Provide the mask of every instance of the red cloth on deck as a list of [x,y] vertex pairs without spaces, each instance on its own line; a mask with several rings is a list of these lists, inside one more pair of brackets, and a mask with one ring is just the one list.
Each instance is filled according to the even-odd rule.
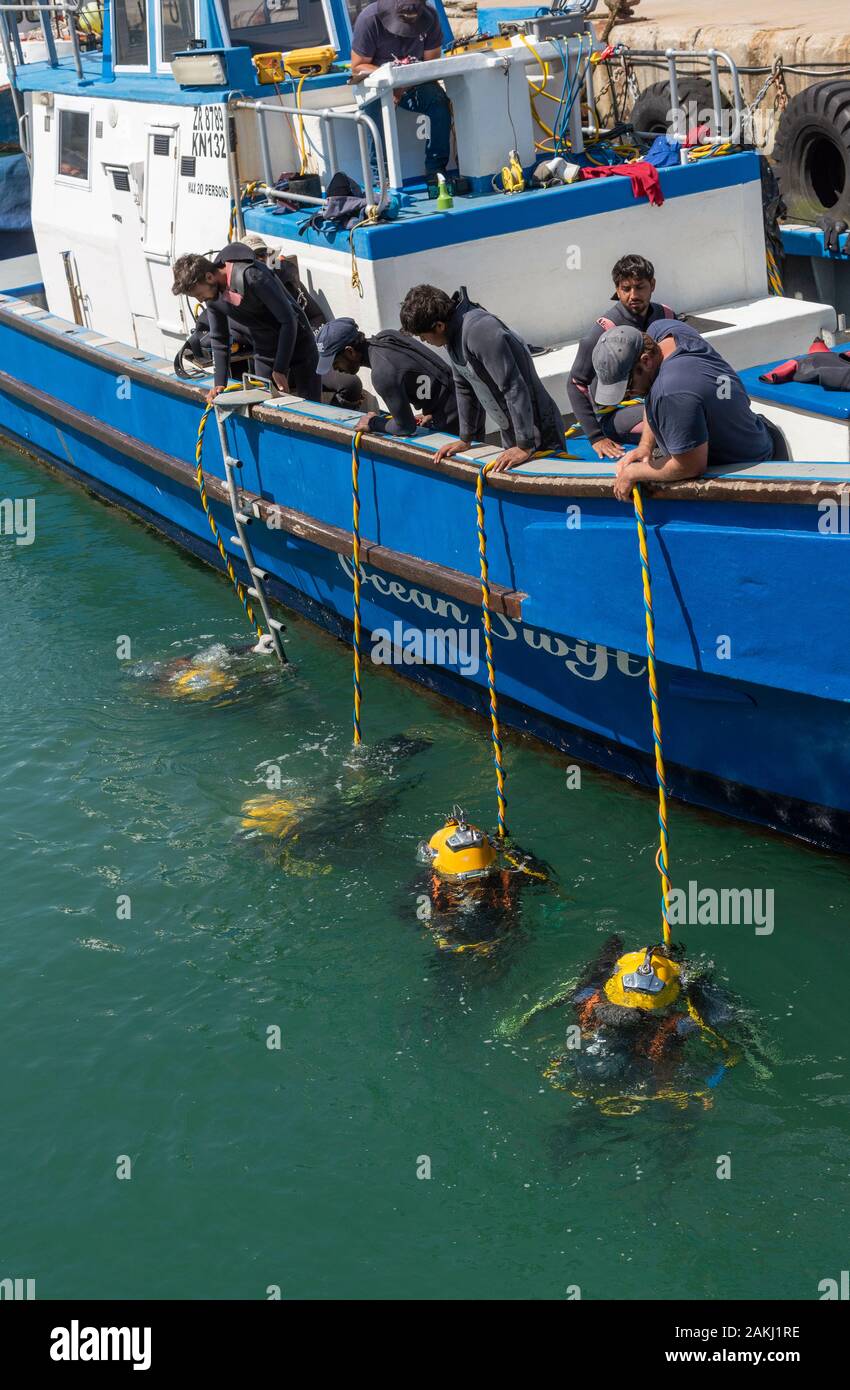
[[644,161],[639,161],[634,163],[605,166],[584,167],[582,171],[582,179],[615,175],[622,175],[630,178],[634,197],[647,196],[651,204],[660,205],[664,203],[664,196],[661,189],[658,171],[655,166]]

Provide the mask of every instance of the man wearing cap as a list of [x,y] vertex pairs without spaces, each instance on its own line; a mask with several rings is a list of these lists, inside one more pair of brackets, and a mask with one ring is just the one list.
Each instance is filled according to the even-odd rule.
[[254,373],[271,380],[278,390],[320,400],[320,386],[316,371],[318,352],[313,333],[302,309],[284,289],[274,272],[255,256],[255,251],[243,242],[234,242],[223,248],[213,259],[191,254],[178,257],[173,266],[173,294],[187,294],[204,305],[208,317],[214,368],[214,384],[207,398],[211,400],[226,386],[230,368],[231,335],[248,340],[252,348]]
[[650,325],[645,333],[627,324],[605,331],[593,351],[597,404],[616,406],[628,395],[643,396],[646,420],[638,446],[620,461],[613,491],[619,500],[628,501],[635,481],[669,482],[700,477],[709,466],[740,465],[785,457],[784,442],[764,418],[753,413],[750,399],[737,373],[691,325],[675,320],[661,320]]
[[452,370],[447,362],[414,338],[400,331],[384,330],[367,339],[353,318],[332,319],[318,333],[319,360],[317,370],[323,379],[332,371],[356,375],[363,366],[370,369],[373,390],[384,400],[388,415],[371,413],[361,418],[358,428],[372,432],[396,435],[413,435],[420,423],[430,430],[456,435],[458,430],[458,409]]
[[[351,81],[356,84],[385,64],[400,61],[431,61],[441,57],[443,39],[440,21],[436,11],[423,0],[377,0],[361,11],[354,24],[351,48]],[[426,117],[425,172],[433,176],[446,170],[450,157],[451,113],[448,98],[439,83],[432,81],[395,91],[395,103],[404,109]]]

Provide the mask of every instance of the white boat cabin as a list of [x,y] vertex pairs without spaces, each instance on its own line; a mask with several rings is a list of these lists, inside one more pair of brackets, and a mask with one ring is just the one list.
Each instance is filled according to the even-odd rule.
[[[191,328],[191,307],[171,294],[173,260],[185,251],[212,252],[246,229],[258,232],[280,253],[297,256],[301,278],[332,314],[355,316],[366,332],[398,325],[398,305],[409,286],[428,281],[452,291],[460,285],[546,353],[538,359],[541,373],[564,408],[566,374],[580,336],[604,309],[611,292],[610,269],[623,253],[644,253],[656,266],[657,296],[677,310],[702,315],[706,333],[737,368],[805,351],[816,332],[836,326],[830,307],[774,297],[768,291],[758,159],[752,152],[700,160],[664,171],[662,205],[634,195],[629,177],[613,176],[505,195],[500,175],[513,150],[526,173],[547,153],[544,126],[558,117],[574,151],[591,150],[600,133],[592,112],[598,41],[582,12],[541,34],[514,33],[485,48],[457,46],[432,63],[385,66],[357,86],[350,82],[351,26],[365,0],[105,0],[102,50],[19,66],[15,80],[25,100],[33,187],[33,222],[49,309],[114,338],[169,358]],[[401,89],[427,81],[442,82],[453,106],[452,164],[466,182],[449,210],[440,211],[424,179],[424,121],[395,103]],[[307,225],[337,171],[358,183],[372,211],[353,234]],[[440,0],[433,0],[448,48],[453,38]]]

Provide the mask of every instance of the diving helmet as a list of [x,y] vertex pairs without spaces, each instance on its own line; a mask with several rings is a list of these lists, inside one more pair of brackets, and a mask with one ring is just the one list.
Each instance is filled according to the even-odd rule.
[[424,858],[440,874],[457,878],[470,878],[486,873],[496,861],[496,852],[486,833],[467,822],[463,812],[455,808],[444,824],[422,848]]
[[605,983],[604,992],[609,1002],[621,1006],[654,1011],[664,1009],[676,1001],[680,992],[680,966],[669,958],[663,945],[659,944],[621,956],[617,961],[613,973]]

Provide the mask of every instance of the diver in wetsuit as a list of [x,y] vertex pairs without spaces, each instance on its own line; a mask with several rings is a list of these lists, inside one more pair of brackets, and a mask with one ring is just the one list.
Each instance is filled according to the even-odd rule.
[[346,763],[346,774],[330,788],[317,793],[309,790],[287,797],[274,793],[251,798],[242,805],[241,829],[252,838],[262,836],[263,854],[276,860],[282,871],[299,877],[328,872],[351,856],[361,859],[364,836],[374,836],[375,830],[394,807],[401,795],[417,782],[416,778],[397,779],[397,769],[417,754],[431,747],[431,739],[400,734],[365,747]]
[[268,669],[250,660],[251,656],[266,657],[273,651],[270,635],[266,634],[256,643],[246,643],[233,645],[217,644],[194,655],[177,657],[155,668],[155,690],[158,695],[173,698],[186,698],[194,700],[210,699],[233,691],[239,683],[241,676]]
[[417,916],[427,927],[440,951],[490,955],[520,924],[520,897],[525,888],[545,885],[555,879],[551,867],[510,843],[492,840],[487,834],[468,822],[460,808],[456,808],[432,838],[419,846],[419,857],[428,867],[427,881],[418,885]]
[[[689,974],[682,949],[658,944],[624,954],[622,940],[612,936],[582,975],[570,998],[581,1041],[548,1069],[550,1079],[568,1063],[572,1079],[565,1088],[593,1101],[606,1113],[629,1113],[649,1099],[666,1099],[683,1108],[692,1099],[710,1107],[712,1089],[741,1055],[724,1034],[737,1019],[729,1000],[707,974]],[[685,1050],[689,1039],[701,1040],[714,1055],[713,1063],[708,1062],[705,1049],[686,1067]]]
[[269,379],[280,392],[292,392],[314,400],[320,399],[320,384],[315,369],[319,354],[311,327],[301,305],[291,297],[272,270],[245,243],[233,242],[224,247],[212,261],[201,255],[183,255],[174,262],[172,294],[190,296],[206,306],[214,368],[214,384],[207,397],[210,402],[227,384],[230,368],[231,341],[235,336],[248,341],[252,352],[254,374]]

